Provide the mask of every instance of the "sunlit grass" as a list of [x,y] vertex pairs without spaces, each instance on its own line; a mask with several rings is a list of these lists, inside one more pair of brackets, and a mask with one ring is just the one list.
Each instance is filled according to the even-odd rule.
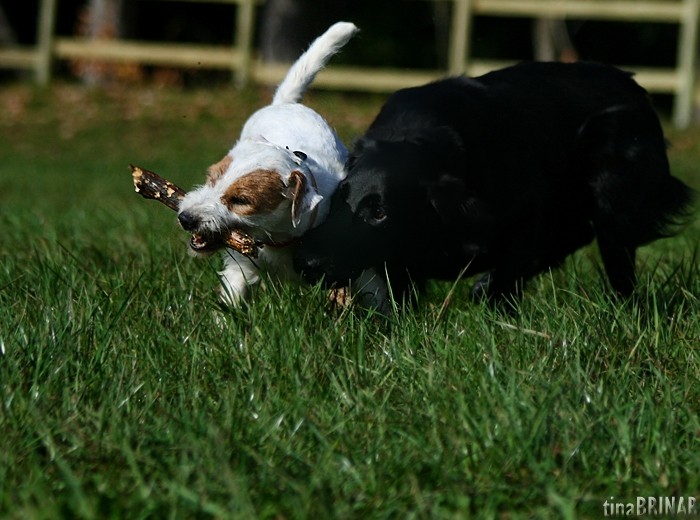
[[[502,312],[468,302],[468,280],[458,285],[445,306],[452,284],[432,283],[416,309],[388,318],[331,309],[321,288],[265,285],[247,307],[234,311],[220,308],[216,298],[218,259],[191,259],[171,211],[133,195],[128,163],[154,168],[186,187],[203,180],[203,170],[232,144],[243,120],[266,96],[252,92],[222,100],[235,91],[190,92],[82,94],[80,90],[42,93],[12,86],[11,95],[25,98],[22,116],[2,121],[0,156],[0,514],[11,518],[270,517],[278,518],[485,517],[601,517],[606,498],[629,502],[640,496],[678,496],[698,494],[700,476],[700,289],[697,222],[676,238],[658,242],[639,251],[640,287],[633,302],[619,302],[609,296],[594,246],[569,258],[563,268],[532,281],[517,312]],[[316,94],[310,100],[352,140],[368,123],[381,100]],[[698,151],[683,145],[670,153],[678,175],[698,188]],[[680,143],[698,140],[698,130],[671,133]],[[131,98],[152,103],[139,112],[128,104]],[[75,118],[73,132],[61,132]]]

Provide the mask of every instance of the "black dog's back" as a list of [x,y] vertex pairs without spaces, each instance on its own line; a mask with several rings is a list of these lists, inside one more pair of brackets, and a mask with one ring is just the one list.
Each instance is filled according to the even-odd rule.
[[[498,276],[491,280],[491,293],[512,293],[514,279],[527,278],[547,268],[559,265],[565,257],[592,240],[596,236],[607,273],[616,292],[629,295],[635,285],[634,258],[636,247],[672,233],[674,224],[685,215],[691,200],[691,191],[670,174],[662,128],[646,94],[628,72],[598,64],[525,63],[473,79],[458,77],[400,91],[392,95],[366,134],[366,139],[380,141],[419,140],[441,141],[437,147],[460,151],[450,156],[450,173],[459,176],[470,190],[477,191],[484,205],[497,213],[496,220],[528,214],[523,225],[497,231],[508,235],[506,243],[491,244],[490,251]],[[455,193],[449,193],[443,207],[456,206]],[[512,241],[519,232],[529,244]],[[435,168],[434,175],[444,175],[444,170]]]
[[[306,238],[298,256],[319,257],[305,264],[326,265],[323,272],[329,280],[361,268],[374,267],[400,280],[408,272],[412,281],[454,277],[467,265],[467,273],[490,272],[476,288],[495,298],[519,293],[524,280],[561,263],[565,257],[596,238],[610,283],[619,294],[631,294],[635,283],[634,259],[636,247],[674,232],[674,225],[689,212],[691,190],[670,174],[662,128],[645,91],[624,71],[598,64],[525,63],[473,78],[456,77],[397,92],[390,97],[351,155],[348,176],[334,202],[328,221]],[[352,243],[353,229],[344,229],[336,215],[346,191],[358,200],[368,194],[382,201],[383,222],[361,233],[363,237],[373,237],[367,252],[336,254],[324,250],[342,250],[343,245],[329,237],[342,236],[356,248],[364,245]],[[430,236],[435,247],[416,249],[414,235]]]

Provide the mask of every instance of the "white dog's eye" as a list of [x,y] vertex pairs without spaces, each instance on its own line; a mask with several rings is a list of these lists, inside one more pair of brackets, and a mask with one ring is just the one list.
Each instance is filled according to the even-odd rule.
[[250,200],[244,197],[238,196],[231,196],[226,198],[226,201],[227,205],[246,206],[251,204]]

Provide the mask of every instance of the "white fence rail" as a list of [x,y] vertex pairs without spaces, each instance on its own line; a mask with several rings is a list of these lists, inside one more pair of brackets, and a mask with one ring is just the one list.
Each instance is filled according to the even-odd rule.
[[[686,127],[691,123],[694,107],[700,0],[432,0],[452,3],[448,70],[418,70],[330,66],[319,75],[315,86],[337,89],[384,92],[429,81],[448,74],[466,73],[477,75],[503,66],[515,60],[485,61],[472,54],[471,47],[473,19],[478,16],[604,20],[638,23],[668,23],[677,25],[679,32],[676,65],[668,68],[624,67],[636,72],[638,81],[651,92],[672,93],[674,97],[673,121],[679,127]],[[198,67],[230,70],[237,83],[241,85],[250,81],[268,84],[276,83],[285,75],[286,65],[263,63],[254,59],[253,38],[256,5],[262,0],[182,0],[187,2],[232,4],[236,6],[234,24],[235,38],[231,46],[194,45],[171,42],[145,42],[129,40],[96,40],[56,37],[54,33],[54,21],[58,0],[40,0],[37,31],[37,45],[29,47],[0,49],[0,67],[32,69],[39,84],[50,82],[52,62],[57,59],[90,59],[117,62],[130,62],[177,67]]]

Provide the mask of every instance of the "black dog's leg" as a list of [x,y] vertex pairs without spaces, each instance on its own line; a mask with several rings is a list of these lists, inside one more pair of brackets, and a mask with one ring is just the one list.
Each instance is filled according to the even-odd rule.
[[499,255],[499,261],[491,272],[478,280],[474,288],[476,292],[484,292],[480,287],[485,287],[488,298],[494,303],[501,302],[515,303],[521,298],[525,282],[538,272],[540,263],[537,259],[538,227],[536,222],[534,225],[522,227],[514,232],[510,242]]
[[567,257],[574,253],[581,248],[589,244],[593,241],[595,235],[591,223],[586,220],[577,220],[572,218],[566,219],[557,213],[549,217],[547,221],[552,222],[550,233],[543,248],[546,252],[538,269],[533,275],[552,269],[561,267]]
[[634,247],[627,247],[619,244],[612,240],[598,236],[598,245],[605,270],[611,285],[618,295],[625,297],[630,296],[633,292],[636,284],[635,263],[636,251]]
[[400,306],[404,307],[416,305],[418,295],[425,291],[425,281],[417,281],[412,278],[409,271],[404,267],[397,267],[387,266],[388,284],[391,298]]
[[648,103],[631,100],[629,105],[613,107],[594,116],[580,129],[577,143],[579,156],[576,162],[580,165],[590,187],[593,205],[592,220],[605,270],[612,287],[620,296],[627,297],[633,293],[635,285],[635,252],[637,247],[656,239],[673,233],[673,224],[679,216],[682,220],[690,198],[690,192],[686,186],[670,176],[665,140],[658,120]]
[[[526,281],[541,273],[561,266],[567,257],[591,242],[595,236],[590,222],[565,218],[559,215],[547,216],[548,230],[536,227],[532,229],[540,229],[539,234],[535,231],[530,232],[520,231],[524,239],[516,241],[510,248],[497,270],[487,272],[476,281],[471,291],[472,299],[477,300],[485,297],[498,298],[509,295],[519,297]],[[540,236],[540,243],[535,242]]]

